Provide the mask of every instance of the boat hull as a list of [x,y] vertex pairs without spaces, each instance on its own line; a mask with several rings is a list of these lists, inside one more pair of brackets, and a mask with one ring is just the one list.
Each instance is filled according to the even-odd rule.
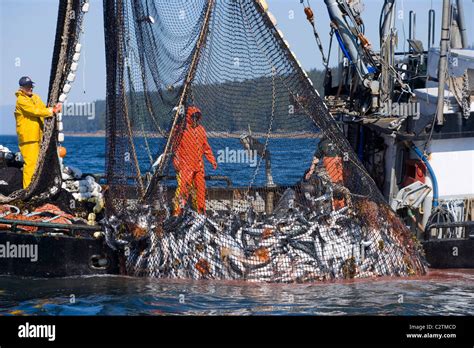
[[[117,257],[109,247],[104,243],[103,239],[63,236],[65,235],[57,236],[22,233],[18,233],[6,231],[0,231],[0,243],[3,247],[0,262],[0,274],[31,277],[60,277],[86,275],[109,274],[114,274],[118,273],[118,264]],[[31,252],[28,257],[19,257],[12,254],[12,248],[17,248],[20,246],[26,246],[36,248],[36,257],[33,257]],[[6,249],[9,249],[8,254]]]
[[438,240],[435,239],[431,240],[421,242],[425,251],[426,258],[431,268],[447,269],[450,268],[474,268],[474,259],[473,255],[474,249],[474,239],[460,239]]

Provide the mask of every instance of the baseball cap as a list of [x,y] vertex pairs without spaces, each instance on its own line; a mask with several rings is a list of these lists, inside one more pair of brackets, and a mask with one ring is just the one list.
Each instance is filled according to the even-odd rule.
[[36,83],[32,81],[30,77],[26,76],[22,76],[19,81],[19,85],[23,87],[24,86],[32,86]]

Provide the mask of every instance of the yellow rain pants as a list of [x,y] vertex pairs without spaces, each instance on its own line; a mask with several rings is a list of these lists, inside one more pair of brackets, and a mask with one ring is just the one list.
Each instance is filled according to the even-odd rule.
[[35,169],[40,150],[40,141],[32,141],[30,142],[26,142],[19,145],[20,151],[22,155],[24,161],[23,172],[23,188],[28,187],[32,179]]

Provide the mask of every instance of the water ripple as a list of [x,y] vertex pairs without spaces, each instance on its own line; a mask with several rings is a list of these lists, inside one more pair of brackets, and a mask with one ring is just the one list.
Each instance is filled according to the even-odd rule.
[[280,284],[251,284],[239,282],[207,281],[177,281],[134,278],[119,276],[74,277],[57,279],[39,279],[8,277],[0,277],[0,315],[7,315],[271,315],[471,315],[474,311],[474,270],[464,270],[462,271],[436,271],[429,276],[412,279],[382,279],[348,282],[288,285]]

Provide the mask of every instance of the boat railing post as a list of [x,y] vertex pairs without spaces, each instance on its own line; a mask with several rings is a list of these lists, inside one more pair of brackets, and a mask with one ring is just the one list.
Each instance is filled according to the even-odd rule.
[[431,9],[430,8],[428,15],[428,50],[434,45],[435,39],[435,10]]

